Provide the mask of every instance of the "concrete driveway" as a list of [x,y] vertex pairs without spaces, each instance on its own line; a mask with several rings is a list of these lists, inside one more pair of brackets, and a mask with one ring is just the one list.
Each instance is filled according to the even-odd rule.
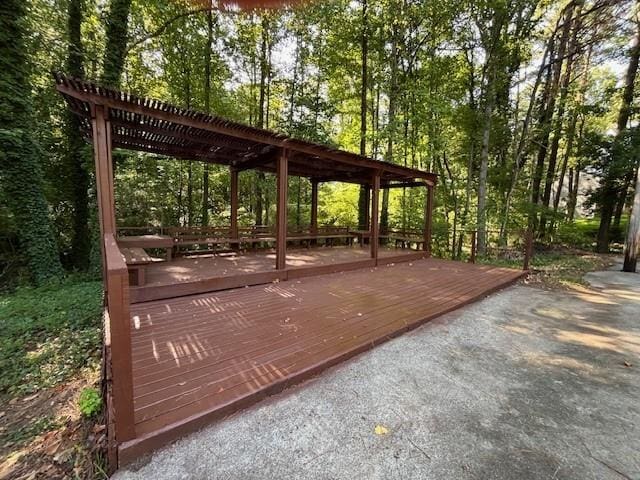
[[611,271],[588,274],[592,287],[566,291],[546,291],[524,285],[513,287],[422,327],[328,371],[316,379],[258,404],[156,453],[146,464],[118,472],[115,479],[406,479],[640,479],[640,276]]

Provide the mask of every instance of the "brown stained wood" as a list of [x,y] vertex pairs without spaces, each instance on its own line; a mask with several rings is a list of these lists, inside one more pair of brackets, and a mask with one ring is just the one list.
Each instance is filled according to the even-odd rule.
[[377,170],[373,176],[371,191],[371,217],[370,222],[371,226],[370,246],[371,256],[374,260],[378,258],[379,242],[379,201],[380,179],[379,171],[378,173]]
[[145,286],[131,289],[131,304],[160,299],[167,299],[206,292],[222,290],[286,280],[286,271],[272,271],[234,275],[225,277],[215,277],[185,282],[162,285]]
[[276,270],[282,270],[286,269],[287,219],[288,185],[288,154],[286,149],[282,149],[277,160],[277,176],[276,183],[277,194],[276,217]]
[[424,234],[423,249],[429,256],[431,253],[432,227],[432,223],[434,203],[434,195],[435,187],[427,187],[427,191],[425,207]]
[[103,239],[103,246],[105,254],[105,268],[107,284],[106,298],[110,340],[112,381],[113,407],[115,411],[115,435],[118,442],[130,440],[135,437],[134,423],[132,361],[131,326],[130,322],[128,272],[124,256],[120,253],[113,234],[104,234]]
[[230,168],[230,235],[232,239],[238,239],[238,194],[239,174],[236,168]]
[[317,235],[318,231],[318,189],[319,185],[316,180],[312,179],[311,184],[311,203],[310,226],[310,233],[313,235]]
[[132,339],[134,375],[136,439],[120,445],[120,464],[126,464],[138,456],[287,387],[435,317],[479,298],[520,278],[520,271],[430,259],[418,259],[411,262],[301,279],[293,281],[132,305]]
[[[237,139],[244,145],[250,144],[251,148],[265,146],[284,148],[312,158],[317,157],[322,158],[327,165],[326,173],[331,173],[332,163],[340,173],[340,165],[349,165],[364,169],[378,168],[387,180],[403,180],[412,181],[417,178],[433,185],[437,178],[435,174],[375,160],[352,153],[305,141],[291,138],[269,131],[240,124],[218,117],[183,109],[150,99],[142,99],[129,94],[105,88],[80,80],[71,79],[61,74],[55,74],[58,91],[64,96],[74,112],[84,118],[92,106],[101,105],[119,119],[126,118],[129,114],[139,126],[166,129],[168,138],[176,131],[194,133],[200,131],[199,139],[211,138],[211,134],[217,134],[216,141],[211,140],[210,145],[217,146],[221,141]],[[194,149],[191,157],[188,156],[188,149],[178,155],[184,158],[194,158],[202,152],[201,145]],[[144,144],[132,138],[130,148],[150,151],[149,145],[145,150]],[[213,158],[209,161],[228,164],[232,157],[222,159]],[[165,150],[168,151],[176,145],[169,139]],[[157,152],[164,149],[159,146],[154,146]],[[86,135],[92,134],[87,131]]]
[[113,203],[111,160],[107,119],[104,108],[100,106],[96,106],[95,111],[95,116],[92,120],[94,142],[93,142],[96,173],[96,183],[101,231],[102,235],[115,233],[115,211],[112,207]]

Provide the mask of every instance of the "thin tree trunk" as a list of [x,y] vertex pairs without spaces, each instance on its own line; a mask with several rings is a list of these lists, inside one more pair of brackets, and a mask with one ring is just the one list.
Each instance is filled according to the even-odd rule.
[[[592,46],[589,46],[582,70],[582,77],[580,83],[577,97],[575,101],[577,105],[573,107],[572,114],[568,130],[566,135],[567,143],[558,180],[558,186],[555,194],[553,207],[554,217],[556,219],[564,183],[564,179],[569,161],[573,153],[573,146],[575,139],[578,120],[578,105],[582,104],[588,83],[590,69],[592,50]],[[569,180],[569,192],[567,206],[572,193],[573,169],[571,169],[571,174]],[[581,125],[580,130],[584,127]]]
[[[361,81],[360,104],[360,155],[366,156],[367,115],[367,111],[368,65],[368,29],[367,0],[362,0],[362,14],[361,37]],[[366,217],[367,213],[367,204],[369,201],[367,194],[367,189],[362,184],[359,191],[358,210],[358,222],[359,228],[365,228],[369,223]]]
[[[207,13],[207,43],[205,47],[205,64],[204,105],[206,113],[211,113],[210,103],[211,97],[211,69],[212,53],[213,31],[213,14],[211,9]],[[208,227],[209,221],[209,163],[205,162],[203,176],[203,193],[201,211],[202,220],[201,224]]]
[[[542,100],[539,127],[540,132],[537,139],[538,149],[537,161],[533,180],[532,191],[532,205],[539,208],[541,197],[541,188],[545,162],[549,148],[549,139],[551,132],[554,113],[557,95],[560,84],[561,71],[570,34],[574,5],[572,1],[567,7],[564,17],[558,49],[555,53],[555,61],[550,64],[547,76],[548,83],[545,86],[545,95]],[[537,225],[537,212],[533,211],[530,220],[530,227],[534,229]],[[553,167],[555,171],[555,165]]]
[[[397,92],[398,49],[398,24],[394,21],[392,27],[391,49],[390,58],[391,65],[390,70],[391,70],[388,97],[388,126],[387,149],[385,156],[385,161],[393,164],[393,153],[395,138],[396,110]],[[382,202],[380,218],[380,232],[387,233],[389,226],[389,189],[384,189],[382,197]]]
[[[574,58],[574,52],[576,51],[578,36],[581,26],[580,19],[580,5],[575,10],[577,20],[573,22],[572,17],[573,12],[570,8],[567,13],[567,24],[572,26],[571,40],[569,41],[568,50],[569,53],[566,59],[566,66],[562,78],[560,89],[560,96],[558,102],[558,110],[556,115],[549,159],[545,181],[545,186],[542,199],[542,209],[540,221],[539,232],[540,236],[544,236],[547,224],[547,213],[550,203],[553,184],[556,177],[556,165],[562,131],[567,97],[572,74]],[[564,56],[564,52],[561,47],[562,58]],[[563,62],[559,62],[560,67]]]

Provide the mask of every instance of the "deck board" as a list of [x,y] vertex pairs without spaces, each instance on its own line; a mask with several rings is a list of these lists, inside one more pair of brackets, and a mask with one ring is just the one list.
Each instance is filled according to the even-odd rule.
[[278,390],[405,331],[511,283],[522,276],[521,271],[424,258],[413,262],[306,278],[297,280],[136,304],[132,305],[132,333],[135,427],[137,440],[122,447],[133,452],[176,437],[202,424],[201,420],[226,414],[273,391]]

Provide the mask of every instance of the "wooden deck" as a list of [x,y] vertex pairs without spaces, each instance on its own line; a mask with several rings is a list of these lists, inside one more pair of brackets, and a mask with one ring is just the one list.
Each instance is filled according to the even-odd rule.
[[[175,259],[170,262],[156,262],[147,268],[146,286],[155,286],[188,282],[213,277],[223,277],[271,271],[275,270],[275,251],[270,250],[265,251],[233,252],[217,254],[194,255]],[[288,248],[286,262],[287,268],[304,268],[332,264],[351,262],[370,258],[370,252],[369,248],[335,246],[331,247],[301,248]],[[383,258],[416,251],[391,248],[379,248],[379,257]]]
[[[275,250],[263,250],[243,252],[231,252],[212,254],[201,254],[177,258],[170,262],[159,261],[146,265],[145,284],[141,287],[131,287],[131,302],[136,303],[160,299],[267,283],[340,270],[351,270],[359,268],[375,266],[368,247],[357,247],[333,246],[335,247],[287,248],[285,270],[279,272],[275,268]],[[425,256],[423,251],[380,246],[378,263],[388,261],[406,261]]]
[[436,317],[482,297],[515,281],[523,275],[522,271],[431,259],[421,260],[244,288],[135,304],[131,306],[135,432],[136,439],[120,445],[120,464],[125,464],[145,453],[288,386]]

